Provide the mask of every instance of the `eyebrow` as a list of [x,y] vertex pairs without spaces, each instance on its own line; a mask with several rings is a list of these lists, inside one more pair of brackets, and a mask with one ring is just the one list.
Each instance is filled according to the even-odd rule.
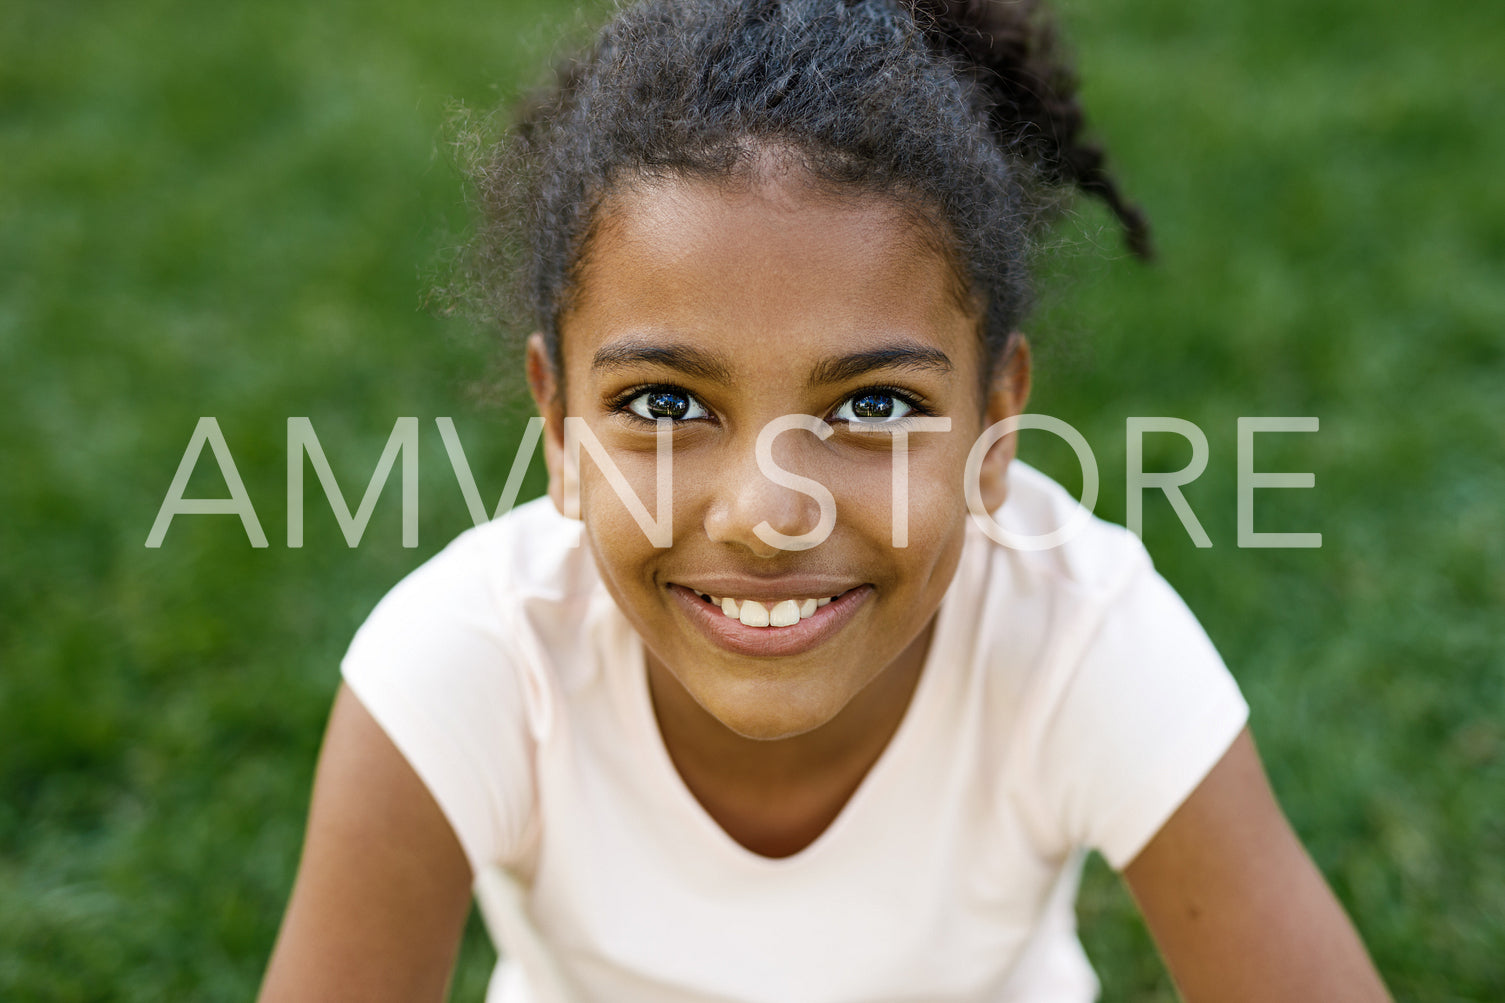
[[[690,345],[629,342],[602,346],[593,356],[592,369],[597,371],[627,368],[637,365],[652,365],[673,369],[688,375],[722,384],[732,383],[731,369],[716,355]],[[949,357],[937,349],[909,344],[896,344],[854,353],[820,362],[813,369],[806,383],[813,387],[849,381],[878,370],[914,370],[948,374],[954,369]]]
[[731,373],[726,364],[713,354],[689,345],[675,344],[668,345],[628,342],[604,346],[597,350],[592,361],[592,370],[611,370],[646,364],[669,368],[708,381],[725,384],[731,382]]
[[892,369],[926,371],[942,374],[950,373],[954,368],[948,357],[937,349],[915,345],[899,344],[855,353],[822,362],[815,366],[807,382],[813,386],[845,382],[878,370]]

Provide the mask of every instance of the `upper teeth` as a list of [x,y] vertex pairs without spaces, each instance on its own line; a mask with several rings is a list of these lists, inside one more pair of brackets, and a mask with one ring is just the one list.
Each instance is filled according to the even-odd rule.
[[762,627],[783,627],[795,625],[802,619],[814,615],[817,609],[831,602],[831,597],[783,600],[769,604],[754,600],[740,600],[730,597],[716,597],[700,592],[701,597],[711,603],[719,606],[726,617],[740,620],[745,626]]

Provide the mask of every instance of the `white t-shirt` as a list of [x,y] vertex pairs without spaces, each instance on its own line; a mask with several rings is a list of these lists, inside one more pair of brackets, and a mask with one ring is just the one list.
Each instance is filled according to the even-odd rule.
[[[389,592],[357,634],[343,663],[344,678],[433,792],[477,875],[477,896],[504,956],[487,996],[494,1003],[745,1001],[751,1003],[1090,1001],[1099,988],[1075,935],[1074,899],[1085,851],[1096,848],[1115,869],[1126,865],[1221,757],[1246,720],[1248,707],[1203,631],[1128,531],[1094,519],[1063,546],[1034,552],[1005,549],[971,525],[956,576],[942,603],[925,668],[897,733],[834,822],[810,846],[786,859],[763,858],[738,845],[708,816],[681,781],[662,743],[648,693],[642,644],[600,583],[576,522],[562,518],[545,498],[464,534]],[[1041,535],[1066,523],[1078,503],[1045,476],[1016,461],[999,523],[1016,534]]]

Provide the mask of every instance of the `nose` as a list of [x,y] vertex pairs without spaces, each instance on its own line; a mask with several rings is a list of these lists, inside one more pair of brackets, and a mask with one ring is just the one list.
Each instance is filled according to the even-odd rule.
[[738,448],[731,460],[712,474],[720,480],[705,514],[705,530],[711,541],[737,546],[764,560],[785,552],[807,550],[827,539],[835,524],[835,500],[830,490],[816,478],[804,475],[819,470],[819,445],[796,431],[780,442],[775,459],[773,442],[783,433],[802,428],[824,440],[833,433],[829,425],[809,415],[786,415],[765,425],[752,448]]

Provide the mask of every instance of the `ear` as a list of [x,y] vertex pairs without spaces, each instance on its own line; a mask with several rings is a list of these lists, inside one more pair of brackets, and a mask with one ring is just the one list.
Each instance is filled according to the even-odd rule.
[[[1012,335],[1004,356],[989,384],[985,409],[985,427],[990,427],[999,422],[1023,412],[1029,395],[1031,382],[1031,358],[1029,345],[1024,335],[1016,332]],[[980,492],[987,511],[994,512],[1003,504],[1007,493],[1007,472],[1016,452],[1017,434],[1011,434],[993,444],[984,458],[980,472]]]
[[538,412],[545,420],[542,440],[548,477],[548,493],[557,510],[568,517],[572,514],[565,510],[565,487],[564,412],[563,387],[552,358],[541,333],[535,332],[528,338],[526,348],[526,372],[531,395]]

